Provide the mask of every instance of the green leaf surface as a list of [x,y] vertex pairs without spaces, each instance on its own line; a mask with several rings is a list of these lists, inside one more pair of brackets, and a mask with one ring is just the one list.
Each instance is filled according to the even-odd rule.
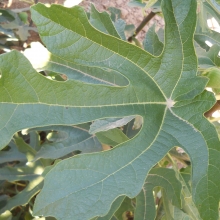
[[217,0],[207,0],[207,1],[219,15],[220,12],[220,8],[219,1]]
[[20,167],[16,168],[12,167],[5,167],[0,169],[1,173],[0,176],[0,180],[16,181],[19,180],[26,180],[30,181],[38,177],[42,172],[43,171],[39,168],[38,170],[40,171],[36,172],[36,167],[32,168],[33,167]]
[[161,53],[163,49],[163,44],[159,39],[157,33],[155,31],[155,25],[154,25],[150,27],[146,35],[145,36],[143,43],[144,49],[150,53],[156,56],[159,56]]
[[20,137],[16,135],[14,139],[15,139],[15,142],[20,152],[24,153],[26,157],[28,162],[31,162],[34,158],[36,154],[36,150],[34,149],[28,144]]
[[[128,80],[116,71],[109,68],[105,68],[97,66],[91,67],[70,62],[69,62],[51,54],[43,45],[38,42],[34,42],[31,44],[31,48],[26,49],[24,53],[31,63],[36,70],[40,71],[44,70],[49,71],[56,73],[65,74],[68,80],[76,80],[81,81],[86,83],[99,84],[105,84],[113,86],[124,86],[128,84]],[[36,59],[36,56],[40,56],[40,59]]]
[[120,19],[122,14],[120,9],[119,9],[115,7],[109,7],[108,10],[111,14],[111,18],[113,22],[115,22],[119,19]]
[[220,175],[218,160],[220,155],[219,142],[215,129],[204,117],[203,113],[209,109],[215,102],[214,95],[203,91],[208,79],[197,76],[197,59],[193,45],[193,39],[196,22],[196,0],[166,0],[161,3],[166,25],[164,49],[160,56],[156,57],[141,49],[117,38],[98,31],[89,23],[86,13],[78,6],[68,9],[58,5],[53,5],[49,8],[39,4],[32,7],[32,19],[36,24],[42,40],[56,59],[70,65],[79,66],[83,68],[99,68],[116,72],[129,82],[123,86],[116,84],[100,84],[86,83],[79,80],[55,81],[50,80],[36,72],[24,56],[15,51],[0,56],[0,70],[2,76],[0,80],[0,111],[1,119],[0,124],[1,148],[8,144],[12,136],[16,131],[28,128],[56,125],[73,125],[110,117],[120,118],[133,115],[139,115],[143,117],[143,124],[139,133],[132,139],[120,144],[113,149],[105,152],[79,155],[59,162],[46,175],[43,189],[37,197],[34,207],[34,215],[53,216],[58,219],[73,220],[73,215],[76,220],[89,219],[107,214],[113,202],[121,195],[126,195],[131,198],[135,197],[141,190],[147,175],[151,168],[174,146],[180,146],[186,151],[192,160],[192,198],[199,210],[202,219],[216,219],[218,215],[219,189]]
[[101,12],[103,13],[98,12],[93,4],[91,4],[90,18],[89,20],[92,25],[99,30],[107,34],[109,34],[116,37],[120,39],[120,37],[115,28],[113,24],[109,14],[106,12]]
[[9,143],[10,149],[6,151],[0,151],[0,163],[10,162],[15,161],[27,161],[26,158],[25,154],[21,153],[18,149],[13,141],[12,141]]
[[179,208],[181,208],[181,202],[180,198],[181,190],[182,187],[180,182],[176,179],[174,171],[170,169],[164,168],[154,168],[149,172],[142,190],[138,195],[136,198],[136,201],[135,218],[133,219],[138,220],[140,219],[147,220],[155,219],[156,215],[155,202],[154,203],[153,189],[157,186],[158,186],[162,187],[165,193],[168,200],[167,202],[171,202],[174,205]]
[[126,41],[125,31],[126,25],[126,23],[123,19],[119,19],[115,21],[114,24],[115,27],[117,31],[120,36],[121,39]]
[[0,13],[2,13],[2,15],[0,17],[0,22],[4,22],[1,24],[0,23],[1,28],[6,29],[6,32],[11,30],[12,29],[16,29],[15,32],[18,36],[19,36],[20,40],[25,41],[30,36],[29,31],[31,30],[36,32],[37,31],[35,27],[30,27],[29,25],[25,25],[26,22],[23,21],[22,17],[20,17],[20,14],[18,14],[10,10],[2,10],[1,8]]
[[215,19],[219,24],[220,20],[220,15],[218,11],[215,11],[215,8],[211,2],[212,1],[207,1],[210,3],[204,2],[200,2],[200,13],[198,14],[198,18],[196,30],[194,37],[195,41],[203,48],[207,50],[209,50],[209,47],[206,42],[208,41],[209,43],[214,44],[220,45],[219,36],[220,36],[219,32],[216,31],[211,29],[208,25],[207,22],[208,19],[215,18]]
[[96,135],[99,141],[104,144],[111,146],[115,146],[121,143],[129,140],[129,139],[120,129],[116,128],[114,129],[113,129],[106,131],[96,133]]
[[217,66],[218,67],[220,67],[220,58],[218,54],[220,50],[220,45],[213,45],[207,52],[205,51],[199,53],[198,61],[199,67],[204,69]]
[[[52,126],[48,127],[44,127],[44,130],[54,130],[54,132],[48,137],[49,141],[54,142],[52,143],[47,143],[42,145],[40,150],[37,153],[34,159],[34,161],[35,161],[41,158],[47,158],[56,159],[64,156],[74,151],[78,150],[82,152],[83,153],[88,153],[100,151],[102,150],[102,147],[95,136],[88,133],[88,130],[83,129],[79,127],[61,126]],[[56,135],[53,134],[55,133]]]
[[125,200],[125,196],[120,196],[122,197],[119,197],[115,200],[111,206],[111,208],[107,215],[106,215],[102,217],[99,217],[93,219],[95,220],[108,220],[106,219],[112,220],[112,218],[115,213],[119,208],[124,200]]
[[125,197],[121,205],[117,211],[115,212],[115,216],[118,220],[123,219],[123,214],[128,211],[133,212],[134,212],[134,208],[132,203],[132,199],[131,199],[127,197]]
[[0,9],[0,23],[13,21],[15,19],[12,13],[8,10]]

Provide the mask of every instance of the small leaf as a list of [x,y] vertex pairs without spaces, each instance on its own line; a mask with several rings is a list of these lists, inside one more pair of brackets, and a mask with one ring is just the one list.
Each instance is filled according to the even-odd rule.
[[90,19],[91,20],[89,20],[92,25],[99,30],[107,34],[109,34],[118,38],[120,38],[120,37],[115,28],[108,13],[106,12],[101,12],[103,13],[98,12],[93,4],[91,6]]
[[0,9],[0,23],[6,22],[10,22],[14,20],[15,19],[12,12],[9,10]]
[[0,151],[0,163],[10,162],[15,161],[27,161],[25,154],[21,153],[18,149],[13,141],[12,141],[7,145],[10,146],[10,149],[6,151]]
[[164,168],[155,168],[150,171],[150,172],[146,179],[145,183],[142,190],[138,195],[136,199],[135,220],[144,219],[142,220],[155,219],[156,215],[155,208],[153,193],[153,189],[157,186],[158,186],[162,187],[168,199],[173,205],[178,207],[181,208],[181,202],[180,198],[181,190],[182,187],[180,182],[176,179],[174,171],[170,169]]
[[81,129],[80,127],[60,126],[51,126],[49,127],[44,127],[44,130],[48,130],[48,129],[57,131],[56,132],[54,137],[54,135],[50,135],[49,140],[54,142],[53,143],[49,143],[43,144],[40,150],[38,151],[34,160],[35,161],[41,158],[49,158],[54,159],[62,157],[74,151],[78,150],[82,152],[83,153],[87,153],[101,151],[102,148],[100,144],[95,136],[89,134],[87,130]]
[[28,14],[26,12],[23,12],[19,13],[19,16],[21,20],[24,24],[28,23]]
[[21,41],[26,41],[30,35],[29,32],[31,30],[37,32],[37,29],[35,27],[23,26],[18,26],[17,29],[19,30],[15,31],[16,33],[19,37]]
[[132,199],[131,199],[127,197],[125,197],[124,200],[119,208],[115,213],[115,217],[120,220],[120,218],[121,220],[125,212],[132,212],[132,213],[134,212],[134,208],[132,204]]
[[144,49],[150,53],[156,56],[159,56],[161,53],[163,49],[163,43],[159,40],[158,36],[155,31],[155,25],[154,25],[150,27],[145,36],[143,43]]
[[36,154],[36,151],[29,145],[20,137],[19,136],[15,136],[15,142],[20,152],[24,153],[28,161],[29,162],[33,160]]
[[125,31],[126,26],[126,22],[122,19],[119,19],[115,21],[114,24],[115,27],[117,31],[120,36],[120,37],[122,40],[126,40]]
[[218,45],[213,45],[207,52],[203,50],[202,52],[198,47],[198,55],[199,67],[204,69],[212,67],[220,67],[220,59],[218,54],[220,50],[220,46]]
[[109,10],[111,14],[111,18],[113,22],[115,22],[119,19],[121,18],[121,10],[117,8],[113,7],[109,7],[108,10],[108,12]]
[[115,213],[119,208],[125,199],[125,196],[121,196],[117,198],[113,203],[110,210],[109,210],[108,214],[102,217],[99,217],[93,219],[95,220],[105,220],[110,219],[108,220],[112,219],[112,218]]
[[203,75],[209,78],[209,80],[207,84],[208,87],[216,88],[216,89],[220,88],[220,69],[215,67],[211,67],[213,68],[210,68],[203,72]]

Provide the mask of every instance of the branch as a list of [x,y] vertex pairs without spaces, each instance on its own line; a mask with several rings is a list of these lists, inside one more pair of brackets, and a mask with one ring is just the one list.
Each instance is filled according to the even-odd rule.
[[144,27],[144,26],[157,14],[151,11],[142,21],[138,27],[136,29],[135,33],[127,39],[129,40],[127,41],[131,42],[132,40],[132,38],[136,37],[138,34]]

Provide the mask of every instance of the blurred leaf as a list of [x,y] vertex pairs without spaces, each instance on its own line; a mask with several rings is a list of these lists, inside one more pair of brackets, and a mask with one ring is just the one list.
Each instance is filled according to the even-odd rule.
[[176,179],[175,173],[173,170],[165,168],[154,168],[149,172],[142,190],[138,195],[136,199],[135,220],[144,219],[155,219],[156,215],[156,206],[154,201],[153,190],[156,186],[161,186],[166,194],[168,201],[169,201],[175,206],[179,208],[181,208],[181,202],[180,198],[181,190],[182,187],[180,182]]
[[133,24],[129,24],[125,26],[125,34],[127,38],[134,35],[135,31],[135,26]]
[[43,177],[40,176],[36,178],[32,180],[31,180],[24,190],[23,190],[16,195],[11,198],[8,199],[5,205],[5,206],[0,208],[0,213],[2,213],[6,211],[6,210],[10,210],[17,206],[24,205],[28,203],[33,196],[34,196],[42,189],[43,185]]
[[132,0],[130,1],[129,1],[128,5],[132,7],[139,7],[144,8],[146,5],[147,4],[142,2],[144,1],[140,0]]
[[28,162],[29,162],[33,160],[36,154],[35,148],[34,150],[29,144],[27,144],[21,137],[20,138],[17,134],[14,138],[16,144],[20,152],[24,153],[26,157]]
[[13,15],[10,11],[11,10],[8,10],[0,9],[0,23],[6,22],[10,22],[14,20],[15,19]]
[[37,29],[34,27],[30,27],[29,25],[25,25],[25,22],[23,22],[24,18],[27,22],[27,17],[25,18],[26,14],[25,16],[24,14],[22,15],[21,13],[21,16],[18,14],[10,10],[11,11],[6,11],[15,19],[8,21],[10,22],[5,22],[1,24],[1,27],[7,30],[15,30],[15,33],[19,36],[20,40],[25,41],[30,36],[29,31],[31,30],[37,32]]
[[198,52],[198,57],[199,67],[205,69],[212,67],[220,67],[220,58],[218,54],[219,54],[220,49],[220,45],[214,45],[206,52],[205,50]]
[[116,129],[107,130],[109,131],[104,131],[96,133],[96,135],[98,139],[101,143],[106,144],[110,146],[115,146],[128,140],[130,139],[119,129],[115,128]]
[[219,0],[206,0],[219,15],[220,13],[220,7],[219,2],[220,4]]
[[89,20],[92,25],[99,30],[107,34],[113,35],[114,36],[118,38],[120,38],[120,37],[115,28],[108,13],[106,12],[101,12],[103,13],[98,12],[93,4],[91,4],[90,20],[89,18]]
[[123,19],[119,19],[115,21],[114,24],[115,27],[117,31],[120,36],[120,37],[122,40],[126,40],[126,37],[124,32],[125,32],[126,23]]
[[[121,220],[123,215],[126,211],[129,211],[133,213],[134,212],[134,208],[132,204],[132,199],[131,199],[127,197],[125,197],[119,209],[115,212],[115,217],[120,220]],[[126,176],[125,179],[126,181]]]
[[16,161],[27,161],[25,154],[21,153],[18,149],[13,141],[12,141],[7,145],[10,146],[10,149],[6,151],[7,150],[3,151],[0,151],[0,164],[2,163]]
[[25,12],[21,12],[20,11],[19,16],[21,20],[24,24],[28,23],[28,14]]
[[[3,28],[0,26],[0,33],[1,33],[8,36],[12,38],[15,38],[14,40],[16,40],[16,38],[15,36],[13,31],[12,30]],[[18,39],[17,38],[17,40],[18,40]]]
[[155,25],[154,25],[150,27],[145,36],[143,43],[144,49],[153,55],[158,56],[162,53],[163,47],[164,47],[162,42],[159,40],[158,36],[155,31]]
[[82,152],[83,153],[88,153],[100,151],[102,150],[101,144],[100,144],[95,136],[89,134],[88,130],[81,129],[80,127],[74,126],[75,127],[67,126],[49,126],[42,129],[47,130],[55,130],[51,133],[50,134],[49,141],[51,141],[54,143],[46,143],[42,145],[40,150],[38,151],[34,160],[35,161],[41,158],[49,158],[54,159],[62,157],[74,151],[78,150]]
[[32,181],[40,176],[41,176],[42,172],[43,172],[43,168],[38,165],[33,166],[31,163],[29,166],[21,167],[8,167],[0,168],[0,180],[14,181],[23,180]]
[[31,27],[25,25],[19,26],[16,28],[18,30],[14,32],[19,36],[19,37],[21,41],[25,41],[27,40],[29,36],[31,36],[29,32],[31,30],[37,32],[37,29],[35,27]]
[[5,211],[4,213],[0,214],[0,220],[12,220],[12,213],[9,211]]
[[109,211],[108,214],[102,217],[97,217],[91,220],[105,220],[109,219],[107,220],[112,220],[112,218],[115,212],[118,210],[125,198],[125,196],[121,196],[119,197],[113,202]]
[[111,18],[113,22],[115,22],[119,19],[121,18],[121,10],[117,8],[113,7],[109,7],[108,10],[108,12],[109,10],[111,14]]
[[197,23],[196,30],[194,37],[194,39],[200,46],[206,50],[209,50],[210,46],[208,46],[206,42],[208,41],[209,43],[214,44],[220,45],[220,33],[216,32],[215,30],[211,30],[207,23],[207,19],[211,19],[213,16],[219,23],[220,21],[220,14],[213,10],[213,8],[206,2],[200,2],[200,4],[201,10],[197,19]]
[[154,5],[155,5],[155,2],[156,4],[158,0],[148,0],[146,4],[145,9],[149,9],[150,8]]
[[40,143],[40,137],[38,133],[34,131],[30,132],[29,133],[30,138],[29,142],[29,145],[36,151],[37,151],[41,148]]

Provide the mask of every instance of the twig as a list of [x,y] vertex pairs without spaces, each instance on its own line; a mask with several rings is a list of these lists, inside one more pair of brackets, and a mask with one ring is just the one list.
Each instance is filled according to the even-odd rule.
[[142,21],[138,27],[136,29],[135,33],[127,39],[129,40],[127,41],[131,42],[132,40],[132,38],[136,37],[138,34],[144,27],[144,26],[157,14],[151,11]]

